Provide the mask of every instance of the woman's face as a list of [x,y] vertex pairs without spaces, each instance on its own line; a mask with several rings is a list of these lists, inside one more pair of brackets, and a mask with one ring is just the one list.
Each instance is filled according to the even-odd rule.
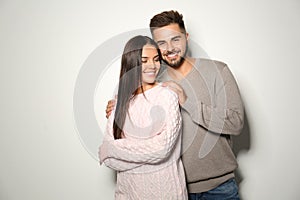
[[155,83],[157,74],[158,74],[160,68],[160,64],[159,55],[156,48],[152,45],[147,44],[147,45],[144,46],[142,50],[142,83],[146,90],[150,85],[151,88],[154,83]]

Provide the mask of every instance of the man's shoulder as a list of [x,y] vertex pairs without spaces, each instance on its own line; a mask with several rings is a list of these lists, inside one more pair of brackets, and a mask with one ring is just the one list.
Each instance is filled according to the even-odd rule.
[[157,77],[157,79],[159,82],[163,82],[169,80],[170,78],[169,79],[167,71],[167,67],[166,65],[162,65],[160,69],[159,73]]
[[198,58],[199,62],[199,65],[202,67],[214,68],[216,67],[220,70],[222,70],[227,67],[227,64],[223,62],[218,60],[214,60],[206,58]]

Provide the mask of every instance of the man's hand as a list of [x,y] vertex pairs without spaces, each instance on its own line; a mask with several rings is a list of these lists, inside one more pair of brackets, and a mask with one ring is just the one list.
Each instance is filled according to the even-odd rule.
[[187,98],[187,97],[182,87],[178,84],[173,81],[165,81],[167,82],[163,82],[162,86],[167,87],[174,91],[178,96],[179,100],[179,104],[182,105],[183,105]]
[[106,118],[110,118],[108,117],[112,114],[111,113],[115,106],[116,100],[114,99],[110,100],[109,100],[107,105],[106,108]]

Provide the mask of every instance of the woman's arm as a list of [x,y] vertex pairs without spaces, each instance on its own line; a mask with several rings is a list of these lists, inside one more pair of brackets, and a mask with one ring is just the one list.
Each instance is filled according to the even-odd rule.
[[107,150],[103,151],[107,155],[102,155],[103,160],[110,158],[121,160],[138,164],[146,163],[151,164],[157,163],[167,158],[170,154],[175,145],[179,135],[181,126],[181,116],[180,114],[177,95],[167,89],[164,96],[159,96],[164,103],[163,107],[166,113],[165,123],[165,127],[162,132],[150,138],[146,139],[136,139],[128,138],[108,141],[102,144],[102,148]]
[[105,156],[107,153],[108,149],[105,144],[110,141],[114,141],[113,130],[114,112],[111,112],[109,117],[107,121],[106,130],[102,145],[99,148],[98,156],[100,161],[100,165],[104,164],[103,163],[108,167],[118,171],[125,171],[133,169],[138,167],[142,165],[143,164],[137,163],[127,162],[123,160],[120,160],[112,158],[106,158],[105,160]]

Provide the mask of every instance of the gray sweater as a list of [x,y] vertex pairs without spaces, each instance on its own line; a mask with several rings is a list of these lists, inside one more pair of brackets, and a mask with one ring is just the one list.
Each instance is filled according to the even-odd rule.
[[[236,159],[232,149],[231,135],[238,135],[242,130],[244,119],[244,111],[242,102],[237,84],[227,65],[221,62],[205,59],[197,59],[192,69],[183,79],[174,81],[182,86],[187,96],[187,101],[181,106],[181,111],[183,122],[182,159],[185,170],[189,193],[198,193],[210,190],[216,187],[234,176],[234,171],[237,167]],[[160,74],[160,81],[172,80],[166,69]]]

